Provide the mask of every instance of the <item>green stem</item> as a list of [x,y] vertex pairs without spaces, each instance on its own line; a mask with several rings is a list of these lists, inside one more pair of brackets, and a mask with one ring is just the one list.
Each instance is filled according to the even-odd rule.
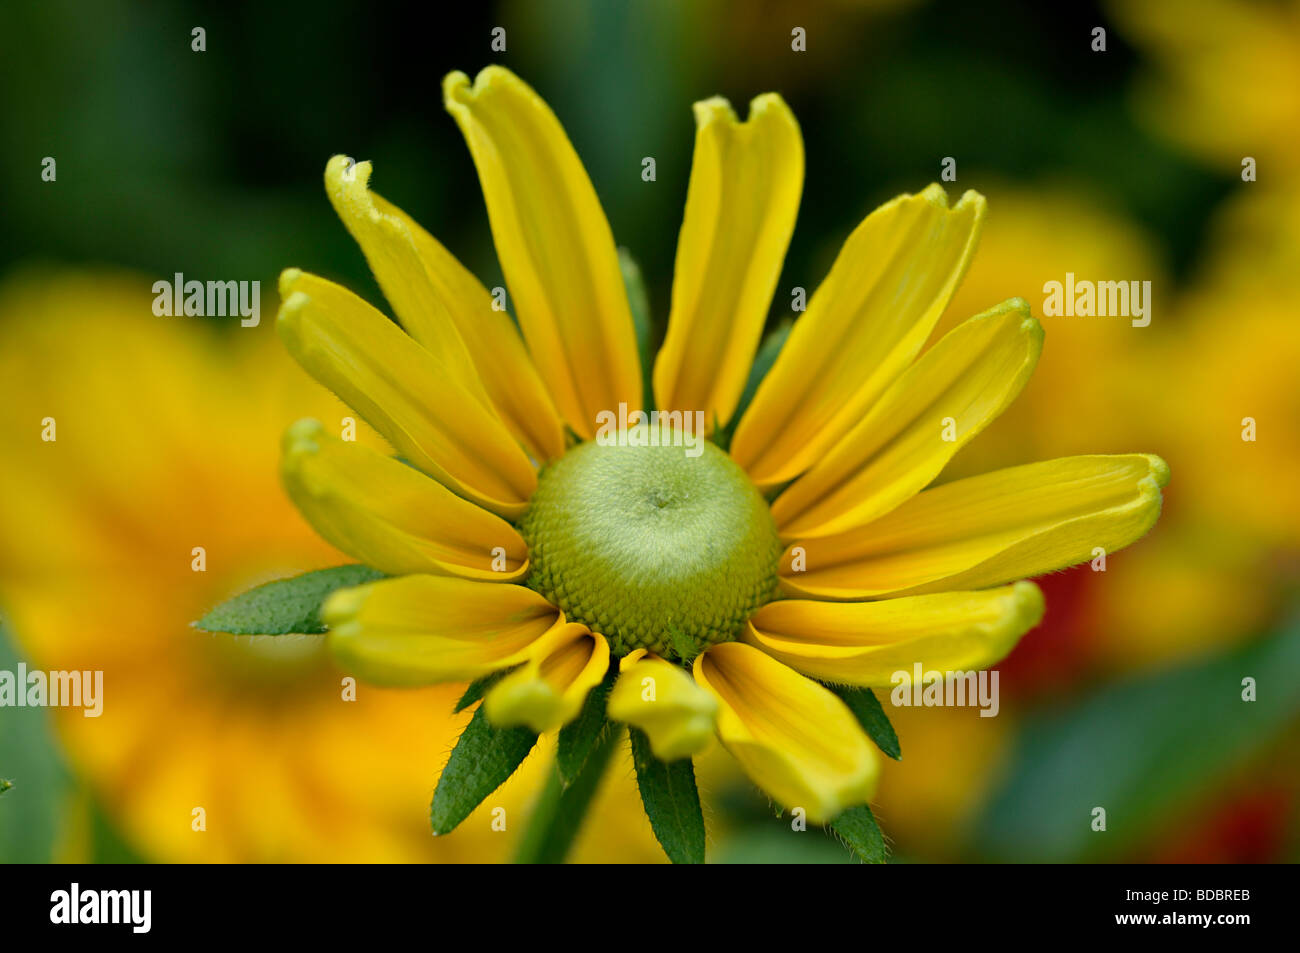
[[553,767],[546,787],[541,795],[516,853],[515,863],[527,864],[563,863],[581,828],[607,766],[622,736],[621,729],[610,728],[597,744],[582,769],[567,788],[563,786],[557,769]]

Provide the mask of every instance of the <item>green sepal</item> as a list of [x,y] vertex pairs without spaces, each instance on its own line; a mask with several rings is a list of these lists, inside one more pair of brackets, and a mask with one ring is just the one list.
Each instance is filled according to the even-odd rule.
[[654,408],[653,377],[653,322],[643,276],[638,263],[627,249],[618,247],[618,259],[632,318],[643,384],[643,408],[647,413]]
[[503,783],[511,776],[536,744],[538,735],[525,727],[497,728],[490,723],[481,705],[459,738],[437,783],[430,811],[431,828],[435,836],[449,833]]
[[882,705],[871,689],[848,686],[826,685],[829,689],[839,696],[848,706],[861,725],[880,750],[894,760],[901,760],[901,749],[898,737]]
[[865,863],[882,864],[886,862],[886,849],[883,835],[869,807],[861,805],[849,809],[840,814],[830,825],[831,829],[852,853]]
[[751,365],[749,375],[736,408],[726,426],[720,428],[715,416],[715,426],[712,440],[724,449],[728,449],[737,426],[753,399],[759,386],[774,364],[793,326],[793,318],[785,318],[774,327],[764,338]]
[[606,717],[606,701],[619,672],[616,663],[610,669],[602,681],[589,692],[582,709],[576,719],[562,727],[558,735],[556,762],[562,786],[568,787],[580,773],[591,755],[598,746],[607,730],[612,730],[612,725]]
[[629,728],[633,760],[643,804],[655,836],[672,863],[703,863],[705,859],[705,827],[691,758],[665,763],[653,756],[648,738],[639,729]]
[[671,649],[671,654],[686,665],[690,665],[700,652],[700,646],[697,639],[692,638],[682,631],[680,627],[674,624],[670,624],[667,629],[667,634]]
[[320,606],[330,594],[337,590],[360,585],[382,578],[384,574],[367,566],[355,564],[310,572],[258,586],[228,600],[212,609],[192,626],[203,631],[240,635],[319,634],[328,631],[319,614]]

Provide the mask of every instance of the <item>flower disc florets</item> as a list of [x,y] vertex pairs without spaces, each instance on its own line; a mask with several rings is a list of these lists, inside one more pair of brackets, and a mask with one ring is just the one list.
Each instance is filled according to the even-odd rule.
[[716,445],[703,440],[690,447],[668,438],[656,446],[637,445],[637,434],[618,444],[582,443],[544,470],[520,527],[533,564],[527,584],[561,608],[569,618],[605,635],[617,656],[641,647],[668,657],[690,657],[707,645],[736,639],[747,618],[773,595],[781,546],[766,502],[741,469]]

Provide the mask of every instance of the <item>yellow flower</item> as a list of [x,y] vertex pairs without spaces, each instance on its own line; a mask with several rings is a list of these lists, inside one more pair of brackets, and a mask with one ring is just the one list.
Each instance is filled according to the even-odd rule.
[[[288,442],[286,481],[306,516],[336,545],[382,570],[410,574],[335,594],[324,608],[335,651],[373,678],[409,685],[514,670],[486,691],[486,715],[548,728],[578,715],[575,698],[598,680],[604,657],[635,658],[613,689],[610,713],[640,727],[660,754],[694,752],[702,717],[757,785],[780,804],[826,823],[873,796],[878,756],[848,704],[826,685],[889,686],[897,671],[975,669],[996,663],[1042,615],[1042,595],[1027,578],[1130,544],[1155,523],[1168,468],[1154,455],[1070,457],[994,472],[927,489],[955,454],[1016,398],[1037,362],[1043,334],[1018,298],[976,314],[920,353],[969,264],[985,213],[984,198],[969,191],[953,206],[938,185],[889,201],[859,224],[749,401],[750,371],[796,217],[803,176],[802,135],[779,95],[757,96],[744,123],[718,98],[696,104],[697,135],[665,339],[651,373],[656,416],[642,406],[643,366],[613,238],[591,183],[557,119],[536,93],[503,67],[487,67],[473,83],[459,72],[445,78],[444,102],[460,126],[476,163],[519,331],[489,292],[423,229],[368,188],[371,165],[337,156],[326,165],[325,187],[408,334],[345,289],[295,269],[284,272],[278,329],[293,356],[382,433],[406,463],[383,461],[350,444],[310,446],[311,425],[297,425]],[[627,698],[642,687],[646,653],[692,673],[699,695],[675,676],[662,678],[665,714],[651,718]],[[304,495],[294,474],[310,467],[314,488]]]
[[[0,470],[0,599],[9,629],[31,669],[104,672],[102,714],[89,718],[72,708],[50,709],[69,765],[138,853],[163,862],[359,861],[376,862],[504,860],[510,857],[545,760],[534,759],[451,838],[433,840],[425,822],[430,775],[443,763],[466,718],[446,714],[460,688],[450,685],[408,693],[360,685],[354,702],[342,698],[342,671],[326,652],[323,636],[231,637],[197,632],[187,624],[216,603],[256,582],[350,560],[321,541],[278,490],[275,438],[287,415],[314,413],[338,426],[348,411],[297,370],[287,375],[274,333],[241,329],[223,337],[197,320],[152,316],[148,277],[103,272],[41,271],[8,279],[0,288],[0,431],[6,458]],[[606,832],[577,846],[580,859],[653,859],[658,850],[644,825],[626,824],[630,782],[614,775],[599,807]],[[6,798],[53,795],[18,778]],[[501,806],[508,816],[507,833],[494,830],[491,811]],[[205,571],[193,571],[194,546],[206,550]],[[358,459],[386,458],[353,442]],[[63,821],[75,833],[79,817],[71,809]],[[41,439],[51,417],[53,441]]]

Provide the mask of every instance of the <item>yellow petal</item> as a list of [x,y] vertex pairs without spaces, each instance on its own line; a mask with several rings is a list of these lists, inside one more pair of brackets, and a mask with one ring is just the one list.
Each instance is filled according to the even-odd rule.
[[619,669],[620,673],[625,671],[640,660],[647,657],[654,658],[658,658],[644,648],[635,648],[619,660]]
[[488,718],[498,726],[525,725],[539,733],[554,730],[573,720],[580,712],[588,694],[604,678],[609,666],[609,649],[605,639],[578,622],[553,627],[534,647],[527,662],[501,679],[486,695],[484,703]]
[[522,514],[536,485],[536,474],[528,458],[494,412],[455,384],[433,356],[388,319],[342,287],[294,268],[282,273],[280,288],[282,302],[276,326],[291,355],[314,377],[362,415],[405,458],[457,494],[511,519]]
[[1169,471],[1163,460],[1151,454],[1070,457],[1002,470],[946,484],[919,494],[877,521],[839,535],[795,543],[783,556],[780,574],[783,589],[789,593],[828,599],[855,600],[891,594],[979,588],[1037,575],[1093,559],[1099,549],[1111,553],[1139,539],[1156,521]]
[[871,213],[848,238],[827,277],[817,290],[738,425],[730,452],[764,490],[795,478],[839,440],[910,363],[928,337],[964,273],[975,246],[986,206],[982,195],[968,191],[951,210],[942,187],[933,184],[918,195],[902,195]]
[[641,375],[631,315],[610,228],[586,172],[556,117],[542,99],[513,73],[493,65],[481,71],[472,85],[465,73],[453,72],[443,80],[444,103],[463,131],[479,174],[500,264],[514,300],[514,308],[528,346],[563,418],[580,437],[591,439],[601,410],[616,411],[621,401],[632,411],[641,406]]
[[699,753],[707,746],[715,728],[717,704],[712,695],[701,688],[683,668],[652,655],[620,668],[621,674],[611,690],[606,710],[611,719],[627,723],[645,731],[655,756],[664,761],[673,761]]
[[898,685],[896,673],[904,672],[909,682],[915,663],[925,671],[977,671],[998,663],[1014,646],[1021,636],[1040,622],[1045,607],[1042,593],[1034,583],[1021,581],[1009,587],[971,592],[947,592],[869,602],[839,603],[799,600],[777,600],[763,607],[751,619],[744,638],[749,643],[804,674],[830,682],[871,687]]
[[321,607],[331,649],[346,672],[380,684],[415,685],[471,680],[524,661],[535,643],[552,628],[562,625],[564,615],[536,592],[518,585],[498,584],[427,575],[409,575],[336,592]]
[[495,582],[508,582],[521,578],[528,569],[527,547],[518,532],[505,520],[461,498],[408,465],[369,448],[333,437],[315,420],[301,420],[290,428],[284,438],[281,471],[286,489],[300,511],[324,539],[360,561],[388,574],[434,573]]
[[691,176],[677,251],[668,330],[653,371],[656,401],[660,410],[703,411],[708,425],[728,423],[745,385],[794,226],[803,182],[804,161],[802,140],[796,120],[780,96],[767,93],[752,100],[748,120],[741,124],[726,99],[714,98],[694,104],[697,128]]
[[771,510],[784,540],[829,535],[860,526],[888,512],[935,480],[954,454],[1011,404],[1029,379],[1042,348],[1042,330],[1022,299],[1013,299],[963,323],[945,336],[899,378],[854,428],[822,459],[784,491],[774,503]]
[[873,794],[878,771],[878,756],[853,714],[835,694],[751,646],[739,643],[717,644],[697,657],[694,666],[695,679],[719,701],[718,736],[753,781],[784,808],[804,807],[810,820],[820,823],[830,821],[847,808],[866,802]]
[[399,321],[440,363],[449,377],[465,391],[486,402],[488,398],[465,344],[442,304],[434,295],[412,237],[402,221],[384,217],[375,206],[367,186],[372,169],[369,162],[355,163],[348,156],[336,155],[327,164],[324,178],[327,194],[337,214],[361,248],[383,292]]
[[334,208],[362,250],[402,325],[446,367],[450,378],[494,408],[511,432],[537,460],[555,459],[564,452],[564,427],[508,313],[493,308],[490,293],[453,255],[406,214],[367,188],[372,169],[369,162],[354,163],[347,156],[335,156],[329,161],[325,175],[326,188]]

